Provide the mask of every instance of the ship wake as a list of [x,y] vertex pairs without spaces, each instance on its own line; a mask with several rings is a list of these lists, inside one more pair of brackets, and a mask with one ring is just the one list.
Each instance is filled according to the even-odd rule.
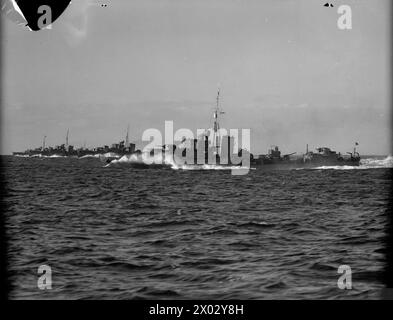
[[210,164],[196,165],[186,164],[180,165],[174,161],[166,159],[160,155],[153,157],[153,160],[151,164],[145,163],[141,157],[136,155],[126,155],[118,159],[113,160],[109,163],[104,166],[107,167],[123,165],[127,165],[135,167],[144,167],[149,168],[162,167],[166,167],[175,170],[187,170],[191,171],[206,170],[240,170],[246,168],[239,166],[234,166],[218,165]]
[[19,155],[15,155],[15,157],[28,158],[67,158],[67,156],[57,155],[59,154],[47,155],[40,154],[28,155],[21,154]]
[[318,170],[362,170],[367,169],[388,168],[393,168],[393,156],[390,155],[385,158],[381,159],[375,158],[369,158],[361,159],[360,162],[359,166],[350,166],[346,165],[342,166],[321,166],[313,168],[311,169]]

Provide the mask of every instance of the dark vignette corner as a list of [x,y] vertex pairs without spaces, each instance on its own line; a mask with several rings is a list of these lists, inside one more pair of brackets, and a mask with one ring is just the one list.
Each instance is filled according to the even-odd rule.
[[[385,285],[387,289],[387,294],[383,298],[389,299],[393,299],[393,197],[391,196],[388,202],[387,213],[387,218],[388,222],[386,230],[386,234],[385,253],[386,263],[384,275],[384,279]],[[391,21],[390,30],[390,50],[389,54],[390,56],[390,76],[389,80],[391,89],[393,82],[393,21]],[[391,131],[390,142],[390,152],[393,152],[393,89],[390,92],[390,127]],[[390,194],[393,195],[393,169],[390,169],[389,173],[390,185]],[[390,10],[391,16],[393,13],[393,4],[390,2]]]
[[[4,167],[3,164],[3,159],[4,158],[0,157],[0,299],[5,301],[8,297],[8,294],[10,290],[10,286],[9,281],[7,263],[7,248],[6,225],[6,207],[4,199],[6,195]],[[2,146],[3,133],[2,120],[3,92],[3,62],[4,64],[2,50],[4,41],[3,43],[4,22],[3,19],[4,17],[1,13],[0,22],[0,39],[1,43],[0,52],[0,151]]]

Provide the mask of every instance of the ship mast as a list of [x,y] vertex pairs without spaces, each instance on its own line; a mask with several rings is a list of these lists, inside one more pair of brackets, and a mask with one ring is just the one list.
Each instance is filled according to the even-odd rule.
[[69,141],[68,143],[69,135],[69,129],[67,129],[66,140],[65,147],[67,151],[69,143]]
[[45,149],[45,145],[46,135],[43,136],[43,140],[42,151],[46,150]]
[[220,96],[220,88],[218,88],[217,96],[216,100],[216,104],[214,112],[214,118],[213,137],[213,146],[215,149],[217,154],[220,154],[220,138],[221,140],[220,133],[220,129],[219,120],[218,118],[219,114],[222,114],[225,113],[220,110],[219,100]]
[[127,131],[125,141],[125,148],[128,148],[129,144],[129,126],[128,124]]

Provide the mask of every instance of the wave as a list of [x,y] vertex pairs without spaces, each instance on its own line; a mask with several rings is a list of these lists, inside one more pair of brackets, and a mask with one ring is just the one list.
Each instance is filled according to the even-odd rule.
[[143,159],[141,155],[132,154],[134,155],[125,155],[118,159],[113,160],[108,164],[104,167],[109,167],[113,165],[120,165],[125,164],[141,166],[148,167],[155,167],[159,166],[164,167],[168,167],[174,170],[243,170],[249,168],[238,166],[232,166],[208,164],[199,165],[183,164],[182,165],[178,164],[172,159],[166,159],[161,155],[154,156],[151,164],[146,163]]
[[117,154],[112,152],[107,152],[109,153],[102,154],[96,153],[98,154],[90,154],[79,157],[76,155],[67,156],[63,155],[56,154],[50,155],[35,154],[31,155],[22,155],[24,154],[19,155],[15,155],[16,157],[33,158],[75,158],[79,159],[94,158],[120,158],[121,156]]
[[254,169],[256,168],[251,168],[238,166],[218,165],[210,165],[206,164],[202,165],[181,165],[173,164],[171,169],[178,170],[243,170],[247,169],[248,170]]
[[43,157],[54,158],[64,158],[67,156],[63,156],[54,154],[54,155],[47,156],[43,156]]
[[[237,166],[206,164],[201,165],[185,164],[179,164],[172,159],[167,159],[162,155],[158,155],[154,156],[150,165],[143,160],[142,155],[133,154],[121,156],[113,152],[109,152],[104,154],[90,154],[77,158],[79,159],[96,158],[106,159],[107,158],[116,158],[104,166],[107,167],[115,165],[129,164],[133,166],[150,167],[168,167],[174,170],[187,170],[191,171],[206,170],[242,170],[246,169],[251,170],[256,170],[256,168],[250,168]],[[305,169],[312,170],[358,170],[384,168],[393,168],[393,156],[389,155],[388,157],[382,158],[373,157],[361,159],[359,166],[341,165],[343,166],[322,166],[311,168],[299,168],[295,170],[301,170]],[[16,157],[31,158],[69,158],[66,156],[55,154],[49,156],[40,154],[28,155],[19,154],[21,155],[15,155]]]
[[135,154],[131,154],[133,155],[125,155],[121,157],[118,158],[120,159],[115,159],[113,160],[104,167],[107,167],[119,164],[135,164],[133,163],[143,164],[143,163],[142,159]]
[[51,155],[36,154],[30,155],[26,154],[22,154],[20,155],[15,155],[15,157],[30,158],[65,158],[76,157],[74,156],[67,156],[55,154]]
[[87,154],[89,155],[84,155],[84,156],[77,158],[79,159],[94,158],[99,158],[100,156],[100,154]]
[[31,156],[27,155],[21,154],[19,155],[15,155],[15,157],[21,157],[26,158],[27,156],[27,158]]
[[104,154],[100,154],[97,156],[107,158],[112,157],[116,158],[120,158],[122,157],[118,154],[113,152],[109,152]]
[[369,168],[375,167],[379,167],[392,168],[393,166],[393,156],[390,155],[383,159],[370,158],[364,159],[363,158],[360,162],[361,165],[364,166],[371,167]]
[[65,158],[66,156],[59,155],[55,154],[48,156],[49,155],[36,154],[34,155],[28,156],[30,155],[28,155],[24,157],[39,158]]
[[326,170],[359,170],[369,169],[384,168],[393,168],[393,156],[390,155],[383,159],[373,158],[369,158],[361,159],[360,162],[359,166],[350,166],[346,165],[342,166],[322,166],[313,168],[311,169]]

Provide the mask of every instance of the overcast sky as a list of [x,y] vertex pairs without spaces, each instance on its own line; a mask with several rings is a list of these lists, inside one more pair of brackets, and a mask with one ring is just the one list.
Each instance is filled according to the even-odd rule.
[[[223,108],[226,112],[220,126],[228,128],[251,128],[251,145],[253,153],[266,153],[269,145],[278,144],[284,153],[303,152],[307,142],[311,147],[328,146],[340,152],[350,151],[356,140],[361,154],[390,154],[390,67],[389,0],[368,1],[362,0],[329,1],[336,6],[328,9],[322,5],[327,1],[304,0],[107,0],[108,7],[103,8],[94,1],[74,0],[69,8],[54,24],[52,30],[32,32],[4,18],[2,39],[3,63],[2,154],[41,146],[42,135],[47,135],[47,145],[63,144],[66,131],[70,128],[70,144],[81,146],[85,142],[91,147],[123,140],[128,123],[132,140],[139,142],[146,128],[163,128],[164,120],[175,120],[175,129],[184,127],[194,130],[211,126],[217,86],[221,86]],[[345,3],[352,7],[353,29],[344,31],[337,28],[338,6]]]

